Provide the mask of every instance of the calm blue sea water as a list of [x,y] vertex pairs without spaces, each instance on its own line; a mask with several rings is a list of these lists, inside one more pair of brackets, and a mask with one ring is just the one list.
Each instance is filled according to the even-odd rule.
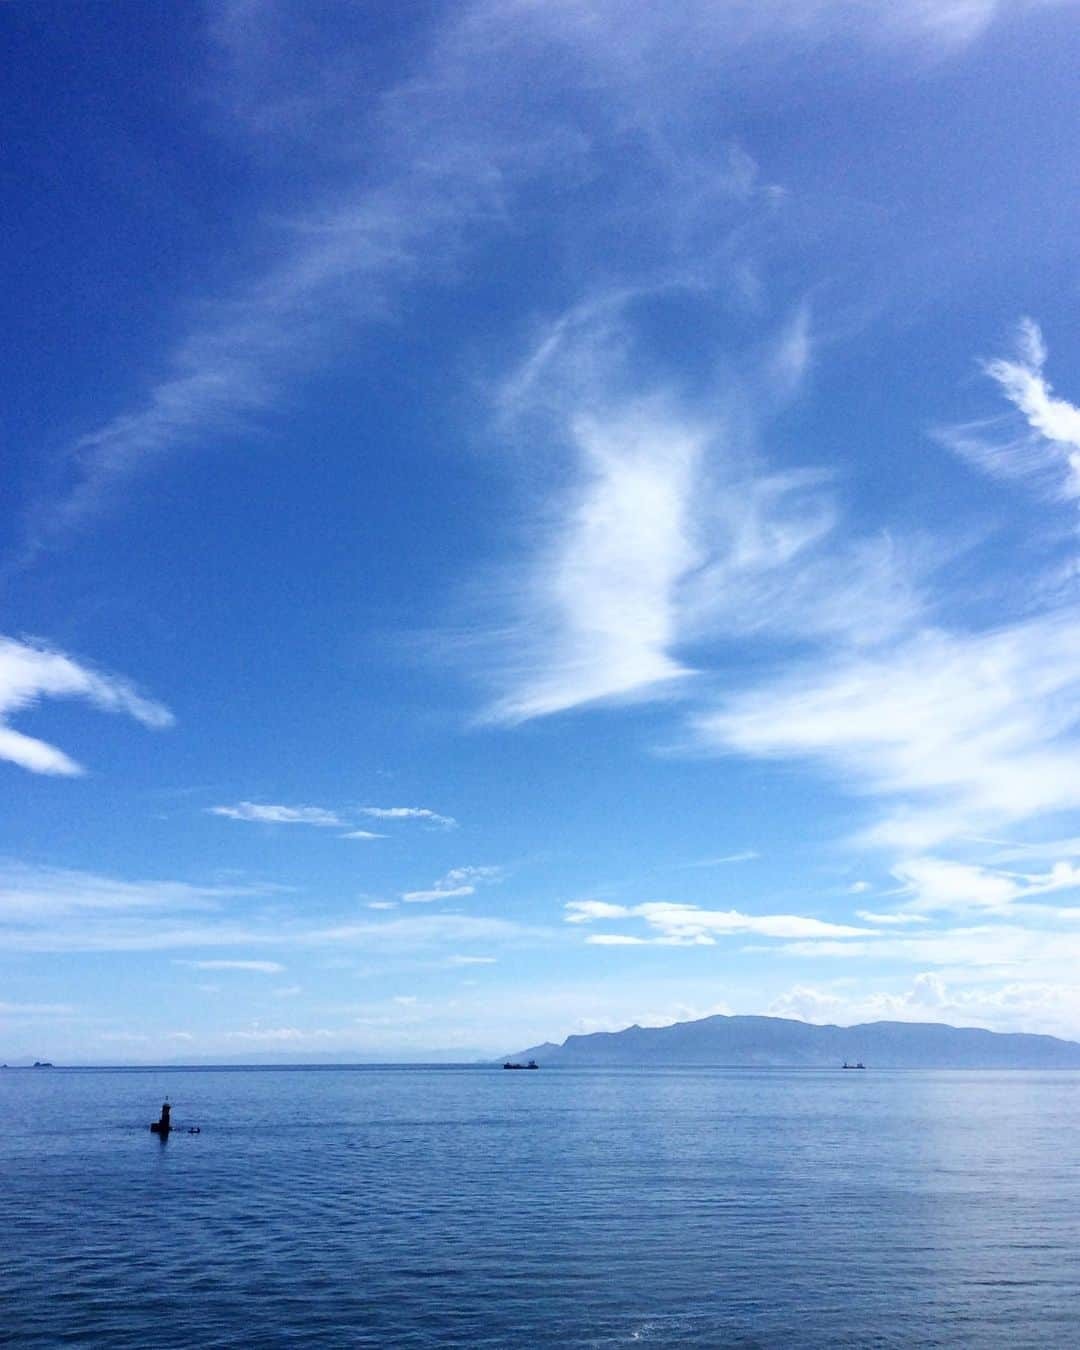
[[[0,1341],[15,1346],[622,1346],[1074,1346],[1080,1343],[1080,1072],[611,1071],[363,1068],[235,1071],[4,1071],[0,1080]],[[164,1146],[146,1129],[168,1091],[177,1125],[198,1121],[201,1135],[174,1134]]]

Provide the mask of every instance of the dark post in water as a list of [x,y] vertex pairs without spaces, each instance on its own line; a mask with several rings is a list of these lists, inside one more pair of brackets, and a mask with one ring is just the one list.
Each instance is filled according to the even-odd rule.
[[167,1137],[171,1129],[170,1116],[171,1107],[167,1099],[163,1104],[161,1110],[161,1116],[158,1121],[151,1123],[150,1128],[151,1132],[157,1133],[163,1138]]

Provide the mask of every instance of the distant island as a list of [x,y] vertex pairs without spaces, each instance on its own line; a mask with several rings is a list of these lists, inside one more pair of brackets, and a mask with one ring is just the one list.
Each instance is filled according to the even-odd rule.
[[534,1059],[543,1067],[604,1066],[695,1066],[834,1067],[861,1062],[868,1068],[1080,1068],[1080,1043],[1045,1035],[994,1032],[975,1028],[958,1028],[943,1024],[881,1021],[848,1027],[813,1024],[779,1017],[717,1015],[654,1029],[632,1026],[621,1031],[569,1036],[560,1046],[550,1042],[517,1051],[505,1058],[518,1061]]

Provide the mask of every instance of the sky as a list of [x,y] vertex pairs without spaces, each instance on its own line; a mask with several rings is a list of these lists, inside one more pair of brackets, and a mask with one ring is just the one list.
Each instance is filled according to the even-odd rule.
[[0,501],[0,1059],[114,1063],[278,1058],[470,1059],[583,1033],[729,1012],[843,1023],[889,1018],[1080,1036],[1080,300],[1076,4],[1069,0],[715,0],[412,0],[406,4],[16,0],[0,10],[5,59],[4,491]]

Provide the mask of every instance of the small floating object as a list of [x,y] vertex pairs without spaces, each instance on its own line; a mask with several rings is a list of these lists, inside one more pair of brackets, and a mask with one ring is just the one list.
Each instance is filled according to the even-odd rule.
[[47,1069],[55,1067],[52,1062],[44,1061],[35,1061],[32,1067],[36,1069],[46,1068]]
[[151,1123],[150,1127],[150,1131],[157,1134],[163,1138],[167,1138],[172,1128],[170,1120],[171,1107],[167,1099],[163,1104],[161,1110],[161,1116],[159,1120]]
[[535,1060],[531,1060],[526,1064],[508,1062],[504,1063],[503,1068],[507,1070],[535,1070],[540,1067]]
[[197,1126],[193,1126],[188,1128],[187,1133],[191,1135],[201,1134],[201,1127]]
[[854,1064],[849,1064],[846,1060],[841,1067],[845,1070],[865,1070],[866,1066],[861,1061]]

